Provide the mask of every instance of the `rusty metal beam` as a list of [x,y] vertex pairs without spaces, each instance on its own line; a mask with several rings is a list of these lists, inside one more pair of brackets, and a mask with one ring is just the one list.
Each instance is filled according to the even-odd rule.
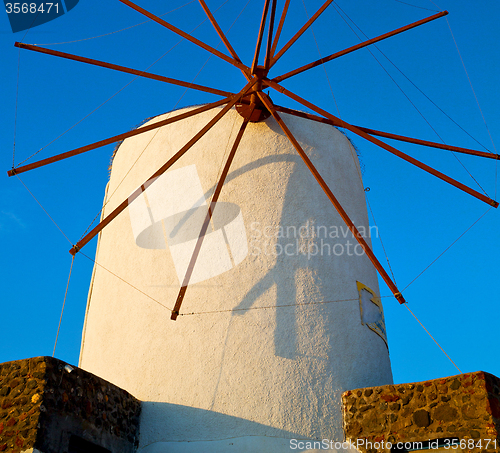
[[270,62],[272,57],[271,50],[273,35],[275,18],[276,8],[276,0],[272,0],[271,13],[268,31],[265,60],[264,67],[265,70],[268,70],[270,66]]
[[413,23],[371,39],[358,44],[341,51],[335,53],[331,55],[320,59],[277,77],[272,80],[276,82],[280,82],[286,79],[322,64],[370,45],[396,35],[434,20],[447,15],[449,11],[444,11],[437,14]]
[[393,147],[371,136],[357,127],[347,123],[288,90],[274,82],[264,78],[264,83],[272,88],[296,101],[319,114],[324,116],[329,119],[338,123],[342,127],[350,131],[372,143],[373,143],[395,155],[408,162],[446,182],[493,207],[497,208],[499,203],[444,174],[425,164],[407,155]]
[[409,137],[399,135],[385,132],[357,126],[361,130],[371,135],[378,136],[391,139],[420,145],[465,154],[497,160],[500,160],[500,155],[489,152],[486,152],[448,145]]
[[[353,126],[373,136],[377,136],[409,143],[455,152],[481,157],[488,158],[496,160],[500,160],[500,155],[489,152],[480,151],[433,142],[404,136],[376,130],[360,126]],[[333,121],[329,119],[315,115],[275,105],[276,110],[279,112],[285,113],[323,123],[332,125],[338,127],[342,127],[341,121]]]
[[204,0],[198,0],[217,33],[232,56],[237,62],[241,63],[241,59],[238,56],[236,52],[229,42],[227,38],[214,17]]
[[[236,52],[232,46],[222,30],[218,24],[215,18],[206,4],[205,0],[199,0],[199,2],[216,31],[228,50],[232,56],[237,62],[242,63]],[[246,70],[240,68],[247,81],[250,81],[251,79],[250,71]]]
[[202,246],[203,241],[215,209],[217,202],[236,152],[253,111],[256,108],[254,103],[249,117],[245,118],[236,137],[220,178],[215,189],[205,220],[203,224],[185,276],[178,294],[171,316],[171,320],[176,320],[180,310],[181,305],[184,299],[195,264]]
[[11,176],[18,174],[75,156],[100,147],[123,140],[127,138],[147,132],[203,112],[222,105],[229,102],[229,98],[214,102],[182,114],[171,117],[153,124],[135,129],[131,131],[114,136],[107,139],[103,140],[54,156],[20,167],[14,168],[7,173]]
[[295,148],[312,174],[343,220],[374,266],[390,289],[393,294],[401,305],[406,302],[403,296],[398,289],[372,251],[338,200],[328,186],[307,155],[286,125],[277,112],[267,95],[261,93],[257,94],[266,107],[271,113],[283,131]]
[[16,42],[15,46],[19,48],[25,49],[63,58],[106,68],[142,77],[160,81],[201,91],[221,96],[228,97],[235,93],[232,93],[212,88],[159,75],[129,68],[122,66],[84,57],[27,44]]
[[254,74],[256,69],[258,65],[259,54],[263,36],[265,30],[266,20],[270,2],[270,0],[265,0],[259,31],[258,36],[254,57],[251,68],[251,74]]
[[248,72],[249,68],[240,62],[231,57],[228,56],[206,44],[174,26],[162,19],[142,8],[129,0],[118,0],[126,5],[168,29],[211,53],[216,56],[246,72]]
[[285,20],[288,9],[290,2],[290,0],[286,0],[285,3],[280,20],[274,39],[271,50],[271,57],[274,57],[278,43],[282,30]]
[[276,56],[274,56],[271,62],[270,67],[272,67],[283,55],[300,37],[314,22],[325,10],[334,0],[327,0],[323,5],[306,23],[288,42],[278,53]]
[[[151,176],[143,185],[152,179],[156,178],[165,172],[214,126],[246,93],[256,82],[256,80],[249,83],[237,94],[232,97],[224,108],[199,132],[180,150]],[[136,199],[142,192],[142,186],[133,192],[133,194],[125,200],[107,216],[95,227],[86,235],[80,240],[70,249],[70,253],[74,255],[90,241],[94,237],[101,231],[128,206],[128,203]]]

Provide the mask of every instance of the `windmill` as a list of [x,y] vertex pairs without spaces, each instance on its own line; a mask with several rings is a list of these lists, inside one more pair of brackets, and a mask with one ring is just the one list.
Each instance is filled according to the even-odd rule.
[[[286,3],[278,27],[274,31],[274,24],[276,12],[276,2],[265,2],[254,58],[250,66],[244,66],[220,28],[205,2],[200,2],[231,55],[228,56],[214,49],[144,9],[127,0],[122,2],[161,25],[228,62],[242,71],[248,82],[239,93],[230,93],[136,70],[26,44],[16,43],[18,47],[100,66],[220,95],[231,94],[222,101],[211,106],[226,105],[224,113],[237,104],[239,113],[248,121],[261,121],[272,115],[293,144],[344,221],[398,301],[404,303],[403,296],[366,243],[335,197],[280,117],[279,112],[291,113],[290,109],[274,105],[264,90],[270,88],[282,93],[318,114],[314,116],[293,112],[293,114],[344,128],[369,141],[482,201],[494,207],[498,207],[498,202],[399,151],[376,137],[385,137],[477,156],[485,158],[498,159],[495,154],[439,144],[355,126],[346,122],[286,89],[279,82],[312,68],[431,21],[447,15],[445,11],[395,30],[315,61],[284,74],[271,78],[268,74],[274,65],[327,8],[333,0],[327,1],[287,43],[277,53],[276,50],[288,7],[289,2]],[[113,143],[147,131],[144,129],[122,134],[34,163],[8,170],[9,177],[15,175]],[[119,207],[76,244],[70,251],[74,255],[94,237],[121,212],[127,207],[129,200],[125,200]],[[180,290],[172,316],[172,320],[176,318],[189,282],[189,277]],[[188,145],[170,162],[165,163],[150,179],[156,178],[162,174],[189,149]],[[263,37],[269,19],[264,64],[259,64],[259,58],[264,41]],[[160,124],[156,124],[154,128],[175,122],[171,119]],[[225,182],[222,178],[217,193]],[[200,233],[200,242],[203,242],[204,233]],[[213,202],[217,202],[218,194]],[[194,255],[192,266],[196,259]],[[206,225],[210,219],[210,213]]]
[[[443,146],[364,128],[353,126],[309,102],[293,92],[283,88],[280,82],[293,74],[282,74],[272,78],[268,73],[272,71],[272,66],[293,44],[300,36],[300,31],[276,54],[279,35],[286,12],[281,17],[279,23],[275,28],[276,2],[266,1],[265,5],[255,53],[252,63],[246,66],[240,61],[223,34],[221,36],[231,56],[226,55],[222,58],[219,52],[212,48],[208,50],[234,65],[243,72],[249,83],[238,93],[215,93],[227,96],[219,103],[213,103],[210,107],[226,106],[220,110],[220,119],[233,106],[237,106],[239,113],[243,116],[242,137],[249,122],[262,121],[271,114],[316,179],[318,183],[359,243],[398,301],[402,303],[405,301],[397,287],[373,254],[354,224],[310,160],[282,118],[282,114],[293,115],[344,128],[356,134],[438,177],[490,205],[496,207],[498,203],[431,168],[409,157],[374,137],[381,136],[403,140],[412,140],[416,143],[439,147]],[[316,113],[306,114],[274,104],[264,90],[275,90],[288,96]],[[134,199],[127,198],[121,205],[72,248],[72,253],[78,253],[86,243],[112,221]],[[443,16],[446,13],[438,13],[425,20],[412,24],[328,57],[332,60],[353,51]],[[13,169],[9,173],[13,175],[92,149],[110,142],[105,140],[38,163]],[[104,66],[109,68],[132,72],[129,69],[56,52],[21,44],[21,47]],[[171,315],[175,319],[181,312],[182,302],[187,291],[190,278],[183,283]],[[224,183],[224,178],[230,170],[230,159],[223,171],[211,202],[215,203]],[[130,2],[123,1],[128,5],[173,31],[173,27]],[[498,156],[455,147],[444,148],[488,158],[498,158]],[[333,2],[329,1],[308,21],[301,31],[305,31],[315,20]],[[149,126],[112,138],[112,141],[118,141],[144,132]],[[161,165],[151,177],[159,177],[170,168],[174,161]],[[213,16],[205,3],[200,1],[217,31],[221,33]],[[201,114],[208,107],[202,107],[183,114],[182,120],[197,113]],[[175,161],[190,150],[187,146],[182,148],[175,157]],[[208,227],[210,218],[215,209],[209,209],[203,228]],[[147,77],[160,79],[166,82],[183,83],[158,76]],[[169,117],[161,125],[173,123],[173,117]],[[326,62],[324,58],[313,63],[317,65]],[[198,89],[215,91],[210,88],[197,86]],[[204,239],[206,234],[200,233],[200,244]],[[232,154],[237,154],[238,148],[234,145]],[[308,69],[302,66],[295,73]],[[134,74],[144,76],[143,72],[135,71]],[[160,127],[159,122],[150,126]],[[196,259],[193,254],[192,268]],[[285,2],[285,12],[289,3]],[[193,37],[183,36],[193,41]]]

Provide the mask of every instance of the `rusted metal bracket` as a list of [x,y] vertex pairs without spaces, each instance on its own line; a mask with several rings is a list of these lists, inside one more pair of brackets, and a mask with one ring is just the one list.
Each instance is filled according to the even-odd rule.
[[263,77],[267,72],[264,67],[258,66],[255,71],[254,75],[257,81],[255,89],[249,93],[236,105],[236,109],[241,116],[246,119],[247,118],[252,122],[258,122],[263,121],[270,117],[271,114],[260,100],[257,94],[264,88],[263,81]]

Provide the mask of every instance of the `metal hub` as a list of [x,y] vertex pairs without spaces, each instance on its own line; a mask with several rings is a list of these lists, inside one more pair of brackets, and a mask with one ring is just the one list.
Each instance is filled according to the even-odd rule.
[[242,98],[241,102],[236,105],[236,110],[243,118],[247,119],[251,122],[259,122],[264,121],[271,116],[271,112],[267,109],[257,93],[258,92],[266,96],[262,90],[268,87],[263,83],[263,79],[267,74],[268,70],[261,66],[257,66],[253,75],[258,81],[254,88],[254,92]]

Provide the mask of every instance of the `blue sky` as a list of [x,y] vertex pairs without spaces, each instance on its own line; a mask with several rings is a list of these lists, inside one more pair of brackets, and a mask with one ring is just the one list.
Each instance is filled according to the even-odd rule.
[[[70,13],[27,32],[12,33],[5,13],[0,14],[1,140],[3,176],[1,180],[0,231],[3,255],[1,272],[3,291],[0,320],[0,362],[52,353],[71,261],[70,242],[76,242],[99,211],[103,199],[113,145],[20,175],[23,181],[71,241],[66,240],[16,177],[7,178],[6,171],[11,168],[14,139],[16,165],[43,147],[33,160],[47,157],[129,130],[149,117],[183,106],[214,101],[217,97],[145,79],[133,81],[133,76],[14,48],[16,40],[144,70],[161,57],[150,71],[231,91],[240,90],[245,80],[237,69],[199,49],[154,23],[117,1],[82,0]],[[494,152],[492,141],[499,141],[500,98],[498,87],[500,30],[498,24],[500,5],[496,2],[459,0],[434,2],[427,0],[355,0],[339,0],[335,3],[371,38],[446,9],[450,15],[377,44],[390,62],[379,51],[363,49],[283,82],[286,87],[353,124],[448,144],[484,150],[475,140]],[[497,350],[499,247],[499,213],[485,204],[349,133],[361,155],[368,198],[398,285],[415,313],[463,372],[483,370],[500,376]],[[389,297],[383,299],[395,382],[412,382],[459,373],[405,308]],[[272,74],[277,75],[319,58],[318,47],[322,57],[360,42],[331,6],[309,31],[284,56]],[[460,155],[459,160],[450,152],[394,142],[388,143],[479,191],[478,184],[494,199],[496,191],[496,160]],[[77,363],[92,263],[83,256],[76,257],[56,352],[56,356],[71,363]],[[232,27],[246,0],[210,1],[211,8],[226,34],[244,62],[251,64],[263,1],[252,0]],[[163,17],[184,30],[215,47],[220,43],[196,0],[184,6],[185,0],[158,2],[143,0],[140,5],[159,15],[176,10]],[[284,43],[307,19],[302,1],[293,0],[280,43]],[[482,219],[416,280],[412,281],[482,215]],[[415,85],[475,139],[463,132],[416,89]],[[295,109],[298,105],[271,91],[272,101]],[[385,266],[386,262],[380,242],[374,241],[374,251]],[[307,0],[307,10],[311,15],[323,2]],[[95,241],[86,247],[86,255],[94,256]],[[399,86],[387,75],[373,56],[379,60]],[[391,293],[381,282],[382,297]]]

